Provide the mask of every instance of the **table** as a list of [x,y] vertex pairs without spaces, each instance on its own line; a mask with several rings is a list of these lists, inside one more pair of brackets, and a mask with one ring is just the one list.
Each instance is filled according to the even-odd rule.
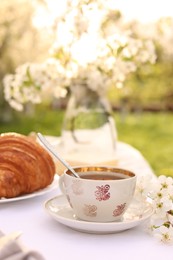
[[[19,201],[0,204],[0,229],[5,233],[19,230],[23,232],[20,240],[23,245],[30,249],[34,249],[41,253],[45,258],[47,260],[68,260],[80,260],[97,259],[101,260],[106,259],[112,260],[119,259],[123,260],[128,259],[139,260],[148,259],[157,260],[162,259],[173,260],[172,247],[167,245],[162,244],[146,232],[143,225],[138,226],[135,228],[118,233],[101,235],[84,233],[73,230],[57,222],[48,215],[44,208],[44,202],[53,197],[61,193],[58,187],[49,193],[37,197]],[[154,174],[152,170],[144,158],[137,150],[125,143],[118,142],[119,155],[123,160],[124,166],[128,167],[128,161],[130,161],[131,169],[134,169],[134,162],[138,173],[147,173]],[[123,154],[128,154],[128,159],[126,162],[124,159]]]
[[[126,169],[133,171],[138,175],[148,174],[152,176],[152,177],[156,175],[155,174],[153,170],[149,164],[140,152],[129,144],[119,141],[117,141],[116,146],[116,151],[112,153],[108,153],[109,147],[110,149],[110,144],[104,144],[105,149],[106,153],[99,153],[99,149],[95,148],[98,146],[93,145],[89,145],[87,149],[86,150],[82,150],[82,154],[80,151],[69,153],[69,154],[62,149],[61,150],[60,140],[62,140],[58,137],[52,136],[46,136],[46,138],[53,146],[64,159],[65,156],[65,159],[73,165],[74,164],[80,162],[83,164],[87,164],[89,161],[89,164],[94,164],[109,165],[118,167]],[[60,171],[64,170],[64,166],[63,165],[61,169],[61,164],[58,164],[58,165]],[[70,146],[74,145],[70,143]],[[68,143],[69,141],[71,139],[68,139]]]

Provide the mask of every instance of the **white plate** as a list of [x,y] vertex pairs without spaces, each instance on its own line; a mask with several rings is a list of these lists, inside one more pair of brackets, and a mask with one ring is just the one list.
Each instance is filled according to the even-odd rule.
[[11,202],[18,201],[26,199],[28,199],[38,196],[40,196],[52,191],[53,190],[58,187],[58,180],[59,178],[57,174],[56,174],[53,181],[50,185],[43,189],[37,191],[30,194],[22,195],[17,197],[11,198],[0,198],[0,204],[2,203],[6,203]]
[[142,204],[139,202],[133,201],[128,209],[124,215],[123,220],[118,222],[111,222],[105,223],[91,222],[83,221],[77,218],[70,207],[66,198],[64,195],[60,195],[53,198],[45,202],[45,208],[48,213],[57,221],[71,228],[82,232],[93,233],[99,234],[114,233],[126,230],[134,227],[149,219],[153,212],[153,209],[151,203],[147,202],[142,203]]

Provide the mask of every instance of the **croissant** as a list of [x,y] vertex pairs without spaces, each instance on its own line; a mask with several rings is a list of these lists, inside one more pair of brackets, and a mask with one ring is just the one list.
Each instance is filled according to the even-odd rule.
[[38,143],[31,137],[16,133],[6,133],[0,135],[0,197],[9,198],[17,197],[17,196],[25,194],[29,194],[38,190],[46,187],[51,184],[54,178],[55,172],[55,165],[53,160],[49,153]]

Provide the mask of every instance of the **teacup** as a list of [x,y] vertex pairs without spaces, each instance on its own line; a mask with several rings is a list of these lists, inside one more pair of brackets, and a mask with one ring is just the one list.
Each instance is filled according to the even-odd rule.
[[132,200],[134,194],[136,183],[136,174],[130,171],[124,169],[108,167],[92,166],[82,166],[73,168],[78,174],[81,178],[76,178],[71,174],[70,170],[65,170],[63,175],[59,178],[59,185],[61,190],[66,196],[69,203],[73,210],[75,215],[80,219],[87,221],[98,222],[107,222],[120,221]]

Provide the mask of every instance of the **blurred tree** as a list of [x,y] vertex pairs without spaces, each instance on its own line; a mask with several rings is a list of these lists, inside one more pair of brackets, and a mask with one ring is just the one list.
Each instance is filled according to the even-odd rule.
[[[56,36],[56,25],[59,21],[58,17],[55,17],[55,13],[60,11],[60,7],[58,4],[58,0],[54,0],[58,7],[50,10],[49,4],[54,1],[42,0],[1,0],[0,3],[0,120],[7,120],[10,115],[11,111],[8,104],[4,102],[2,84],[2,80],[7,73],[13,73],[16,67],[26,62],[38,62],[47,59],[49,49],[52,45]],[[110,98],[114,107],[122,107],[126,106],[127,110],[135,107],[139,110],[139,106],[144,106],[164,109],[173,107],[173,47],[172,43],[173,39],[173,18],[161,18],[157,23],[142,25],[137,21],[133,21],[126,23],[121,22],[122,15],[119,11],[111,12],[109,19],[110,24],[106,21],[103,25],[103,31],[110,27],[111,31],[115,29],[115,22],[119,30],[131,30],[137,37],[147,39],[152,37],[157,46],[157,64],[154,66],[142,66],[135,75],[130,76],[126,82],[125,87],[121,89],[111,89]],[[34,20],[39,13],[39,19],[34,25]],[[63,5],[66,1],[60,1]],[[51,24],[46,23],[51,20]]]
[[2,80],[6,73],[13,73],[15,68],[19,65],[25,62],[29,62],[42,61],[46,56],[51,43],[52,43],[51,37],[49,37],[35,28],[33,25],[32,19],[34,14],[33,1],[21,0],[1,0],[0,5],[0,120],[7,120],[9,113],[10,108],[5,102],[3,97]]
[[173,44],[172,46],[173,38],[173,17],[161,17],[157,22],[146,24],[142,24],[137,21],[132,21],[127,24],[128,28],[132,30],[134,34],[141,38],[147,39],[148,38],[152,38],[155,43],[157,56],[157,61],[154,67],[149,65],[149,64],[141,66],[134,74],[130,76],[126,82],[124,89],[120,89],[116,90],[112,89],[110,95],[111,101],[115,107],[119,107],[124,106],[124,99],[126,102],[126,106],[129,110],[131,109],[135,110],[142,109],[148,109],[154,111],[165,110],[169,110],[173,111]]

